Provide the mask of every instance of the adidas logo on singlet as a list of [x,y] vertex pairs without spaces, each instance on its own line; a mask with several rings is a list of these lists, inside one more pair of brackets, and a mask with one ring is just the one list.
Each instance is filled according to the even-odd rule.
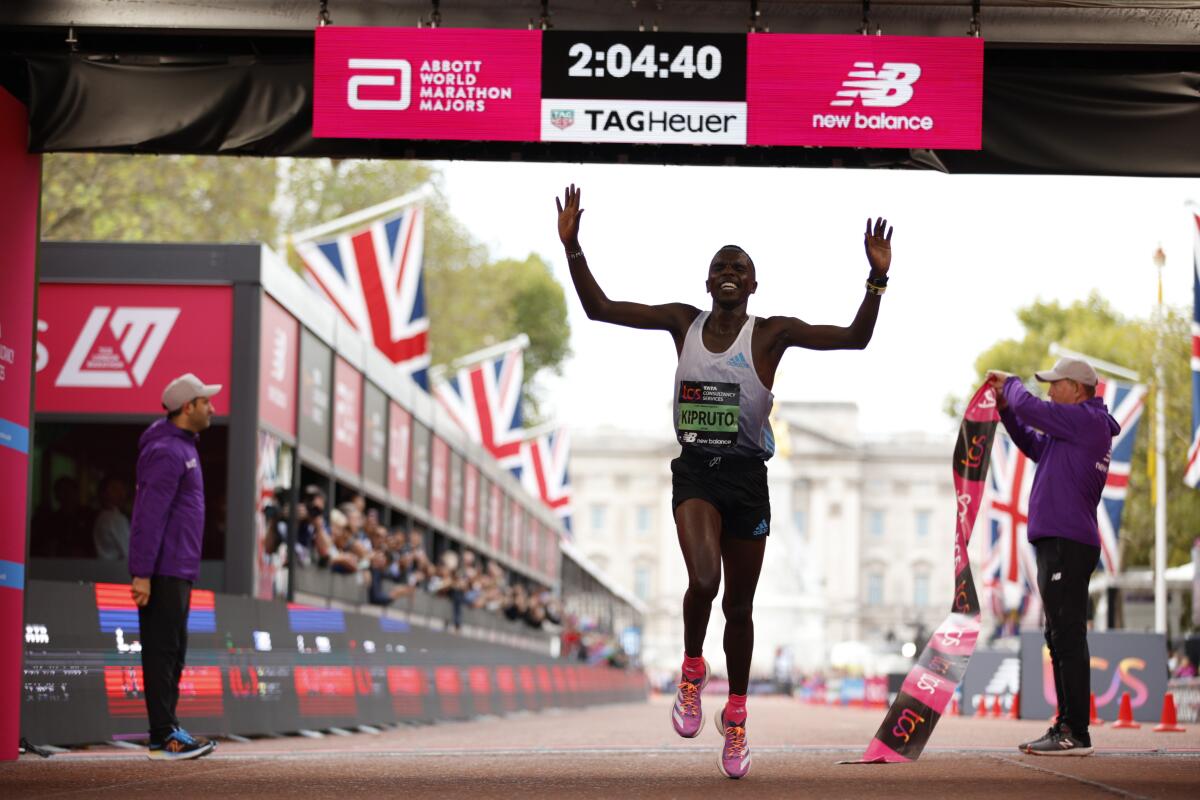
[[750,369],[750,365],[742,352],[740,352],[726,362],[731,366]]

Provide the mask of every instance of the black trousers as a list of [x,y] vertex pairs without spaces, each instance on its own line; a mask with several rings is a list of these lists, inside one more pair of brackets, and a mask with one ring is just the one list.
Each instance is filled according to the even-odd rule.
[[1087,733],[1089,724],[1091,679],[1090,656],[1087,640],[1088,586],[1090,578],[1099,561],[1100,549],[1069,539],[1050,537],[1033,541],[1037,562],[1037,581],[1045,612],[1045,639],[1050,652],[1057,699],[1057,719],[1067,723],[1075,734]]
[[152,743],[162,742],[178,725],[176,712],[179,696],[179,684],[185,663],[187,646],[187,623],[190,605],[191,582],[180,578],[154,575],[151,579],[151,590],[148,605],[138,608],[142,650],[143,684]]

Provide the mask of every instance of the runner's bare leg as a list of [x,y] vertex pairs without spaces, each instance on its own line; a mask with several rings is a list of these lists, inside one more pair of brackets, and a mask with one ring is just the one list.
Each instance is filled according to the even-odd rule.
[[678,536],[689,578],[689,585],[683,599],[684,642],[686,655],[693,658],[701,656],[712,605],[719,591],[721,576],[721,518],[715,507],[706,501],[693,498],[683,502],[674,510]]
[[725,618],[724,645],[730,693],[740,695],[747,693],[754,639],[753,613],[753,601],[765,553],[766,538],[751,540],[724,537],[721,541],[721,553],[724,564],[725,584],[722,606]]

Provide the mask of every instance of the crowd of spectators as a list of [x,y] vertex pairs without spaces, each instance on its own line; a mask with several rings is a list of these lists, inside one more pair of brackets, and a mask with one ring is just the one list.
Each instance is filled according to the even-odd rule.
[[[489,611],[532,629],[560,630],[563,619],[560,602],[549,590],[511,575],[499,563],[481,558],[475,551],[448,543],[435,557],[423,532],[404,525],[384,526],[376,510],[368,507],[364,497],[357,494],[335,507],[327,508],[324,494],[316,486],[307,488],[296,511],[296,533],[295,554],[299,565],[355,576],[367,587],[369,602],[385,607],[421,591],[450,599],[453,611],[451,626],[461,628],[463,608]],[[266,509],[270,552],[286,546],[291,513],[282,497]]]
[[126,481],[115,475],[107,475],[94,485],[90,494],[93,503],[81,502],[82,493],[79,481],[69,476],[60,476],[53,483],[52,490],[34,512],[32,521],[31,556],[45,558],[99,559],[110,561],[124,561],[128,555],[130,532],[131,493]]

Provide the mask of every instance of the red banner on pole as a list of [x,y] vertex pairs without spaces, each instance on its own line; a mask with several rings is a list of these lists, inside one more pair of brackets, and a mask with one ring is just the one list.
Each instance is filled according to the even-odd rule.
[[0,263],[0,281],[5,288],[0,294],[0,485],[4,486],[5,500],[0,506],[0,761],[17,759],[20,722],[24,580],[27,533],[30,427],[36,260],[40,187],[40,157],[26,153],[27,111],[22,104],[0,88],[0,172],[5,178],[5,213],[0,216],[0,238],[5,242],[6,256]]

